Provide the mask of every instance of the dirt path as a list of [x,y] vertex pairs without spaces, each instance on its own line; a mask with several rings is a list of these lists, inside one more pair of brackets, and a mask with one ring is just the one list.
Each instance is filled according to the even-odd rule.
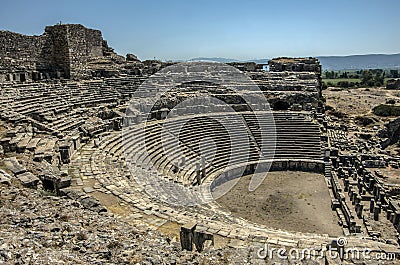
[[253,192],[248,191],[250,176],[246,176],[242,177],[235,187],[229,192],[216,201],[231,211],[234,216],[242,217],[254,222],[267,225],[274,228],[292,231],[326,234],[333,236],[342,235],[342,228],[337,224],[338,219],[335,212],[331,210],[328,189],[323,176],[316,173],[285,171],[280,172],[270,172],[260,186]]

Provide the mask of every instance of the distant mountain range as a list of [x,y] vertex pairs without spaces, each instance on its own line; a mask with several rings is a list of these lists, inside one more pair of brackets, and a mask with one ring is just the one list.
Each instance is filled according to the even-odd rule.
[[[400,68],[400,54],[368,54],[366,55],[335,56],[317,56],[323,67],[323,70],[346,70],[369,69],[373,69],[377,68],[382,69],[391,69]],[[225,63],[232,62],[246,62],[241,60],[227,58],[215,57],[200,57],[189,60],[190,61],[212,61]],[[248,62],[253,62],[261,64],[267,64],[269,59],[253,59],[251,60],[245,60]]]
[[389,55],[385,54],[371,54],[367,55],[362,55],[340,56],[323,56],[317,57],[322,65],[324,70],[342,70],[344,69],[348,70],[355,69],[374,69],[376,68],[381,69],[396,68],[400,68],[400,54],[393,54]]
[[224,63],[237,62],[254,62],[260,64],[267,64],[269,59],[259,59],[243,60],[239,60],[230,58],[212,57],[197,57],[199,58],[194,58],[187,61],[207,61]]

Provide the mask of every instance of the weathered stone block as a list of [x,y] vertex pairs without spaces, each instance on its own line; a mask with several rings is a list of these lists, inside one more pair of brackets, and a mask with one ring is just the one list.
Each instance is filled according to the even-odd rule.
[[4,165],[15,175],[21,174],[27,171],[26,170],[21,164],[20,164],[16,158],[17,157],[13,157],[9,158],[5,158],[3,161]]
[[182,250],[185,250],[192,251],[193,247],[194,236],[194,232],[196,228],[196,223],[191,222],[186,224],[181,227],[180,235],[180,239]]
[[36,176],[29,172],[27,172],[17,175],[17,179],[18,179],[21,181],[22,185],[27,187],[36,188],[40,180]]

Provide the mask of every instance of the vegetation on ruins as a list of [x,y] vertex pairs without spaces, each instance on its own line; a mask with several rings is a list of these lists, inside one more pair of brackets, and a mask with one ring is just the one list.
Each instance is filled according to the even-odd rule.
[[358,116],[354,118],[356,119],[355,120],[358,125],[367,126],[374,123],[376,121],[373,118],[364,116]]
[[326,105],[325,108],[327,112],[331,115],[341,119],[344,118],[346,118],[348,115],[345,113],[340,111],[329,105]]
[[381,104],[373,108],[373,113],[378,116],[388,117],[389,116],[400,116],[400,106],[389,105],[385,104]]

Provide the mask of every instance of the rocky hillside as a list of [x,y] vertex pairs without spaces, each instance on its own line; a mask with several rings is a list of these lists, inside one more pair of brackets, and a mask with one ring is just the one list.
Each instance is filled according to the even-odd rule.
[[98,212],[88,209],[90,204],[84,205],[80,202],[62,197],[57,197],[43,191],[24,188],[12,180],[0,184],[0,264],[225,264],[230,263],[230,249],[216,250],[212,249],[201,253],[181,251],[180,243],[172,240],[143,225],[132,225],[116,218],[112,213],[105,211]]

